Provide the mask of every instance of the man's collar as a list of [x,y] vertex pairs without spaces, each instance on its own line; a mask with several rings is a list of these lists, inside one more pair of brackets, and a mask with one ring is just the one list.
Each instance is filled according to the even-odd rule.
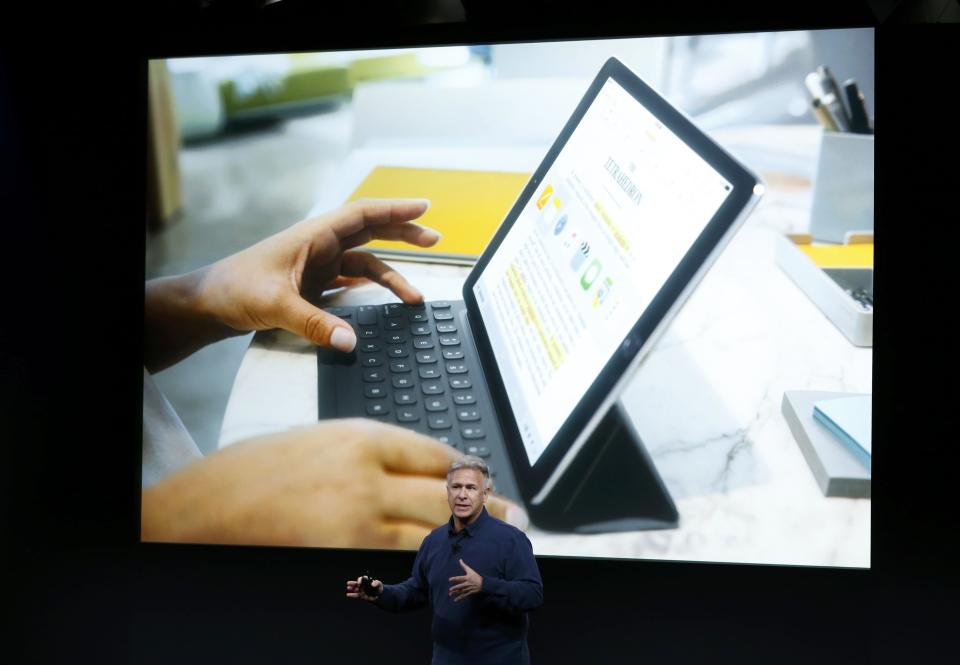
[[[460,532],[467,536],[472,536],[476,534],[489,520],[488,513],[485,506],[483,506],[476,520],[469,525],[465,525],[462,531]],[[451,537],[459,535],[455,530],[454,525],[454,518],[452,514],[448,522],[448,535]]]

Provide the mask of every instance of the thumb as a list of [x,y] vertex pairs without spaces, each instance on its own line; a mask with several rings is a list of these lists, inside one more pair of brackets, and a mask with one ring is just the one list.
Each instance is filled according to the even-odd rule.
[[312,305],[296,294],[284,300],[280,313],[279,327],[301,336],[311,342],[323,347],[331,347],[343,352],[351,352],[356,346],[356,336],[351,326],[341,319]]

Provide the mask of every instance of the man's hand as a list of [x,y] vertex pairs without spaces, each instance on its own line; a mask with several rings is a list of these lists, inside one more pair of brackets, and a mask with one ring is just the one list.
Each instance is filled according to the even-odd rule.
[[459,601],[468,596],[482,591],[483,578],[476,571],[471,568],[460,558],[459,563],[464,570],[466,575],[449,577],[449,581],[452,585],[448,592],[455,602]]
[[348,580],[346,583],[346,596],[349,598],[357,598],[373,602],[383,592],[383,585],[381,581],[375,579],[371,581],[371,585],[376,592],[376,596],[371,596],[362,590],[362,576],[356,580]]
[[317,217],[304,220],[242,251],[187,274],[150,280],[145,284],[145,365],[151,373],[162,370],[210,343],[247,332],[281,327],[318,345],[350,352],[357,342],[351,325],[317,306],[324,291],[368,279],[387,287],[408,304],[422,303],[423,295],[398,273],[369,252],[353,249],[374,239],[400,240],[425,248],[437,243],[440,234],[412,222],[427,210],[429,202],[415,199],[362,199]]
[[[142,493],[142,539],[146,541],[392,549],[416,550],[431,529],[449,518],[444,476],[456,451],[432,438],[392,425],[365,419],[343,419],[238,443],[223,449],[175,473]],[[515,524],[524,522],[523,510],[501,497],[491,497],[486,504],[492,515]]]
[[331,346],[342,351],[351,351],[357,343],[351,325],[315,306],[325,290],[341,286],[355,278],[370,279],[388,288],[408,304],[422,303],[423,295],[402,276],[370,252],[352,250],[374,239],[399,240],[423,247],[434,245],[441,238],[436,232],[411,222],[427,210],[429,203],[422,200],[368,199],[357,201],[318,217],[305,220],[251,247],[211,265],[200,282],[200,299],[205,309],[225,324],[239,331],[283,328],[321,346]]

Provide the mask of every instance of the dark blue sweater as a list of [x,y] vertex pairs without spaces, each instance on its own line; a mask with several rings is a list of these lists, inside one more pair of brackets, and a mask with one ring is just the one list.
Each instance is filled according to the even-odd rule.
[[[456,535],[453,530],[453,518],[446,524],[433,530],[421,544],[409,579],[399,584],[385,586],[375,604],[389,611],[402,611],[420,608],[429,602],[433,611],[432,633],[434,642],[433,665],[461,665],[476,663],[488,665],[529,664],[526,640],[528,621],[526,613],[542,605],[543,587],[530,542],[522,531],[489,515],[484,507],[476,521]],[[451,583],[448,578],[467,574],[458,562],[460,558],[483,578],[481,591],[456,602],[448,594]]]

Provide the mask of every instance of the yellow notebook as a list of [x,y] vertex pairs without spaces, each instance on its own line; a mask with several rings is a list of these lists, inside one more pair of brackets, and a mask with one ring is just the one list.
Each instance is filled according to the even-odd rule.
[[347,203],[361,197],[384,198],[425,198],[431,200],[431,208],[415,222],[436,230],[442,235],[441,240],[432,248],[421,248],[397,241],[375,240],[364,246],[384,258],[472,265],[486,247],[498,227],[530,178],[528,173],[378,166],[373,169],[350,196]]

